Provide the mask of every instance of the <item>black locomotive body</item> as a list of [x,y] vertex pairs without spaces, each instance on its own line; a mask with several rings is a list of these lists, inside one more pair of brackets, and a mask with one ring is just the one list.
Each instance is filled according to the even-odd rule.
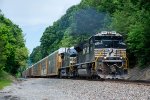
[[[111,32],[104,31],[102,32],[97,34],[91,37],[86,41],[82,43],[71,48],[61,48],[43,59],[38,62],[25,71],[23,73],[24,76],[30,77],[30,75],[35,76],[34,74],[37,70],[38,76],[48,76],[55,75],[61,77],[77,77],[81,76],[90,77],[96,76],[97,77],[107,79],[105,78],[110,78],[110,79],[114,78],[123,79],[127,78],[128,73],[127,68],[128,70],[128,60],[126,56],[126,46],[124,42],[123,41],[123,36],[113,31]],[[29,69],[33,71],[28,71]],[[56,62],[55,63],[55,64],[52,63]]]
[[[117,78],[121,79],[123,78],[127,78],[127,69],[128,63],[126,55],[126,46],[124,42],[123,41],[123,37],[119,34],[113,31],[114,32],[110,32],[104,31],[93,36],[86,42],[75,47],[76,51],[78,52],[77,55],[77,62],[81,67],[79,67],[78,70],[78,75],[83,74],[83,72],[84,70],[85,75],[90,76],[94,75],[99,76],[102,78]],[[82,68],[83,65],[85,67],[83,68]],[[81,69],[82,71],[80,71]]]

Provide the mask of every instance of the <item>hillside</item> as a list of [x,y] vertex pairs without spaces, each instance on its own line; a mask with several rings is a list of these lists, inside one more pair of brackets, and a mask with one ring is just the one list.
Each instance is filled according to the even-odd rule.
[[150,81],[150,67],[148,67],[143,69],[137,68],[139,67],[135,67],[131,69],[129,69],[129,80],[146,80]]
[[73,6],[67,10],[66,14],[63,16],[51,26],[47,27],[43,33],[43,34],[40,41],[41,41],[41,45],[35,48],[31,54],[30,58],[33,64],[34,63],[61,47],[69,47],[77,44],[85,40],[92,35],[102,30],[114,30],[122,34],[123,35],[127,45],[128,49],[128,57],[130,62],[130,66],[134,66],[136,65],[140,67],[140,68],[144,68],[148,65],[150,64],[150,45],[149,47],[150,42],[149,37],[150,39],[150,34],[149,30],[150,26],[150,2],[146,0],[145,1],[141,0],[109,0],[82,0],[80,4],[78,5]]
[[0,90],[4,88],[4,87],[9,85],[16,79],[8,73],[4,71],[0,71]]

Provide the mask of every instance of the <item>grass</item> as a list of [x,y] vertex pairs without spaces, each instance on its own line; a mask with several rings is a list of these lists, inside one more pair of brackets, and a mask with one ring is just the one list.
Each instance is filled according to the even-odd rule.
[[3,71],[0,71],[0,90],[4,88],[6,86],[12,85],[10,84],[13,82],[14,78],[9,74]]
[[8,80],[0,80],[0,90],[4,88],[5,86],[9,86],[10,85],[12,81]]

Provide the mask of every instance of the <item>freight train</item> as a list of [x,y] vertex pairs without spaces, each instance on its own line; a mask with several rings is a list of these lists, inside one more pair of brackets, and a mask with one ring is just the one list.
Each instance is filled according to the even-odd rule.
[[124,43],[122,35],[113,31],[107,32],[109,31],[103,31],[99,33],[90,37],[87,41],[81,43],[73,47],[69,48],[61,48],[54,52],[49,55],[31,66],[22,73],[23,77],[42,77],[57,76],[61,78],[64,77],[74,78],[82,76],[91,78],[92,77],[96,78],[109,79],[126,79],[128,75],[128,60],[126,54],[126,44]]

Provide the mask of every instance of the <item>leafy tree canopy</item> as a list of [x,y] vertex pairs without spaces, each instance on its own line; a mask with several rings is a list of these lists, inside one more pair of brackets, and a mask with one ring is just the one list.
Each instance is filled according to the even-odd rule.
[[0,14],[0,70],[4,70],[13,74],[16,74],[19,68],[25,67],[26,65],[26,61],[28,57],[28,51],[26,47],[25,46],[22,30],[18,27],[19,26],[13,23],[2,14],[2,11]]

